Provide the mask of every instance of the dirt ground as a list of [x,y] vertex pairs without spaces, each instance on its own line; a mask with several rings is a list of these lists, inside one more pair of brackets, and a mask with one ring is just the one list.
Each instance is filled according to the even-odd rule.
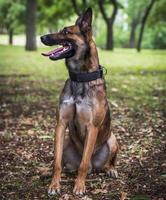
[[[31,82],[17,85],[14,79],[9,82],[7,77],[0,77],[0,181],[0,199],[5,200],[28,199],[60,199],[68,200],[85,199],[89,200],[93,199],[108,200],[124,199],[141,200],[162,200],[166,199],[166,151],[164,113],[161,110],[154,113],[150,110],[146,109],[142,112],[135,112],[129,107],[123,105],[123,103],[117,105],[112,103],[112,129],[120,144],[121,148],[118,159],[117,167],[119,175],[119,179],[114,179],[107,177],[103,172],[89,175],[86,182],[87,192],[84,197],[77,197],[72,195],[73,182],[75,175],[62,174],[62,195],[58,197],[49,197],[47,194],[47,189],[51,179],[51,176],[45,176],[46,172],[50,171],[53,158],[53,140],[54,130],[56,123],[55,114],[57,105],[48,98],[51,94],[47,90],[31,88]],[[26,101],[16,98],[16,94],[23,95],[40,96],[40,101]]]

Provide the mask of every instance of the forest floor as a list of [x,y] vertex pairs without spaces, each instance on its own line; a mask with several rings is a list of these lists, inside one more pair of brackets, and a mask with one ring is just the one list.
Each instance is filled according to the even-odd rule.
[[100,63],[107,68],[107,75],[106,75],[108,98],[110,102],[112,113],[112,129],[117,138],[121,148],[118,158],[117,168],[119,175],[118,179],[113,179],[108,177],[102,172],[89,175],[86,182],[87,190],[85,197],[79,197],[72,195],[73,182],[76,175],[62,174],[62,195],[58,197],[49,197],[47,194],[47,189],[52,177],[46,175],[51,169],[53,158],[53,140],[54,130],[56,123],[55,113],[59,95],[68,74],[62,61],[53,62],[39,55],[45,49],[43,48],[35,52],[25,52],[22,47],[18,47],[0,46],[0,156],[0,199],[4,200],[43,199],[77,200],[81,199],[92,200],[122,200],[126,199],[137,200],[164,200],[166,196],[166,147],[165,128],[166,106],[165,102],[166,90],[165,86],[166,78],[166,51],[150,51],[144,50],[139,54],[133,50],[127,50],[117,49],[113,53],[99,50],[100,58]]

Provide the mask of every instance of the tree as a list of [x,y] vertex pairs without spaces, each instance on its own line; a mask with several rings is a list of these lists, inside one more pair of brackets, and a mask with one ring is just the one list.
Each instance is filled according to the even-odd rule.
[[26,3],[26,46],[26,50],[35,50],[37,49],[36,40],[36,16],[37,4],[37,0],[27,0]]
[[161,49],[166,49],[166,23],[165,6],[165,0],[161,0],[156,2],[148,20],[147,25],[148,29],[151,30],[152,34],[151,41],[151,45],[154,47],[152,48]]
[[138,18],[133,18],[131,25],[131,29],[129,43],[129,48],[135,48],[136,46],[136,29],[139,23]]
[[136,38],[137,29],[140,24],[141,19],[142,15],[142,11],[147,3],[147,0],[142,0],[144,1],[140,0],[138,1],[128,0],[128,2],[126,12],[128,16],[128,21],[130,29],[130,34],[128,47],[131,48],[136,48],[136,43],[137,45]]
[[25,7],[21,0],[13,0],[15,1],[9,0],[1,0],[0,3],[0,21],[1,26],[5,28],[6,29],[9,36],[9,44],[13,45],[13,35],[14,33],[20,25],[21,24],[23,24],[23,16],[25,11]]
[[78,0],[71,0],[72,4],[76,14],[79,16],[81,15],[83,11],[87,8],[87,0],[82,0],[82,5],[79,5],[77,1]]
[[150,1],[146,8],[143,16],[141,22],[141,26],[140,30],[139,35],[137,46],[137,49],[139,53],[141,50],[141,45],[143,37],[144,29],[145,29],[145,25],[146,23],[151,10],[152,10],[152,6],[153,7],[155,2],[157,1],[155,0],[150,0]]
[[119,6],[122,7],[117,1],[118,0],[110,0],[109,3],[110,4],[112,5],[112,12],[111,16],[108,16],[106,10],[106,9],[104,5],[106,3],[108,3],[104,1],[106,0],[98,0],[98,3],[100,11],[106,24],[107,29],[107,33],[106,48],[108,50],[113,50],[114,46],[114,42],[113,27],[114,23],[118,10]]
[[49,32],[57,31],[59,23],[63,20],[63,24],[65,20],[70,18],[70,16],[73,16],[73,10],[71,5],[71,1],[61,0],[60,1],[54,0],[38,0],[38,9],[39,11],[38,16],[40,28],[42,27],[50,29],[49,30]]
[[165,22],[166,24],[166,20],[165,7],[165,0],[157,0],[156,5],[155,3],[154,8],[151,15],[150,19],[148,21],[148,25],[153,26],[155,24],[156,26],[156,23],[163,22]]

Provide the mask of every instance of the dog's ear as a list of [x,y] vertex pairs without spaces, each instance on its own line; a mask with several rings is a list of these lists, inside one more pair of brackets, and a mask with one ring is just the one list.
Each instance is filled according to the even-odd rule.
[[78,26],[81,24],[82,18],[84,16],[80,15],[77,19],[75,23],[75,25],[79,25]]
[[86,32],[87,31],[90,29],[91,29],[92,21],[92,8],[88,8],[83,15],[79,17],[76,21],[76,25],[80,25],[79,26],[81,30]]

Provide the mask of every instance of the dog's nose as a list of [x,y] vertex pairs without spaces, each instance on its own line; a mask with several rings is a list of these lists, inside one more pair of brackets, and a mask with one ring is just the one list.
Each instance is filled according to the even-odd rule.
[[45,36],[41,36],[40,38],[43,43],[45,39]]
[[48,35],[44,35],[40,37],[41,41],[43,44],[51,46],[52,45],[55,43],[54,41],[50,36],[50,34],[46,34]]

